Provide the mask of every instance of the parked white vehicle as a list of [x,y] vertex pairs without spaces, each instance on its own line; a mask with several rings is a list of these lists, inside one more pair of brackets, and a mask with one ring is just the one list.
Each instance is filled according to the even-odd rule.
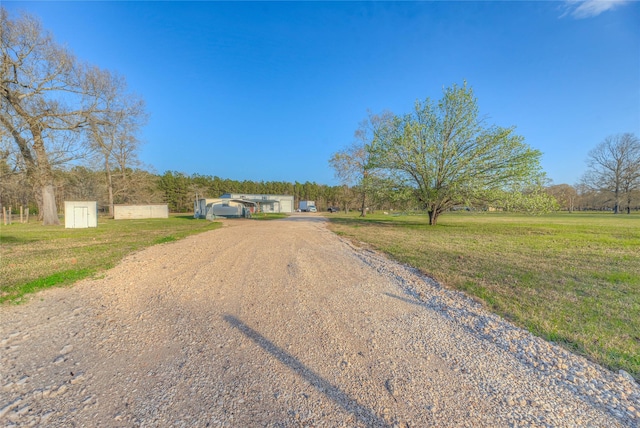
[[315,201],[300,201],[299,203],[299,207],[300,211],[305,212],[317,212],[316,206],[315,205]]

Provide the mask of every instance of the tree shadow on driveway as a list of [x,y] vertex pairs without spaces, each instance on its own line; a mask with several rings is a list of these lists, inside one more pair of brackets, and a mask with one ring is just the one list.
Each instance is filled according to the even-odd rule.
[[390,426],[384,420],[379,417],[370,409],[358,403],[356,399],[352,397],[337,387],[333,385],[309,368],[303,364],[295,357],[276,345],[268,339],[247,325],[235,316],[226,314],[223,318],[230,325],[238,330],[255,343],[291,369],[297,374],[311,384],[314,388],[339,405],[346,411],[352,414],[363,424],[367,426],[386,427]]

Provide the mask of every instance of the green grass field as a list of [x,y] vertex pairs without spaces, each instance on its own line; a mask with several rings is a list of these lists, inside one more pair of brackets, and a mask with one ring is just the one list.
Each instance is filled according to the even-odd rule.
[[125,256],[135,251],[151,245],[173,241],[190,235],[221,227],[220,223],[198,220],[188,215],[179,215],[167,219],[123,220],[99,219],[98,227],[86,229],[66,229],[62,226],[43,226],[39,223],[5,225],[0,226],[0,302],[18,302],[27,294],[49,287],[59,285],[67,285],[112,267]]
[[536,217],[501,213],[452,213],[443,215],[436,227],[429,226],[426,216],[408,215],[404,216],[370,215],[363,219],[353,215],[329,215],[332,230],[350,239],[366,243],[400,261],[416,267],[445,285],[463,291],[481,300],[494,311],[537,335],[560,344],[613,370],[623,369],[640,380],[640,215],[563,213]]

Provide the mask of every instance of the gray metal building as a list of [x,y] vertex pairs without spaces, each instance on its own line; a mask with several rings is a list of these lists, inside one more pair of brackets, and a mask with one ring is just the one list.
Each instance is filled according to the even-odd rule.
[[227,218],[250,217],[251,214],[256,212],[258,208],[256,203],[247,200],[243,200],[226,198],[202,198],[194,201],[194,218],[206,218],[212,220],[218,217]]
[[259,211],[267,213],[294,213],[294,197],[291,195],[279,195],[257,194],[226,193],[219,197],[225,199],[245,200],[256,203]]

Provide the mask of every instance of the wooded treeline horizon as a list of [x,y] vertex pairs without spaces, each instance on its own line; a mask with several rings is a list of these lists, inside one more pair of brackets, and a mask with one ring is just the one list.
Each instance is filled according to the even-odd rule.
[[[360,195],[357,186],[338,185],[334,186],[312,182],[303,182],[236,180],[201,174],[187,174],[176,171],[169,171],[159,174],[138,168],[114,174],[114,204],[142,204],[167,203],[171,213],[188,213],[193,211],[193,203],[196,197],[216,198],[225,193],[276,194],[293,196],[296,209],[300,200],[314,200],[320,211],[325,211],[330,207],[338,207],[342,210],[356,211],[360,209]],[[63,215],[64,201],[90,200],[98,202],[99,211],[107,216],[109,212],[109,198],[105,172],[99,169],[78,165],[71,168],[54,170],[58,214]],[[546,186],[544,190],[557,201],[557,211],[613,211],[615,202],[609,192],[592,190],[585,185],[558,184]],[[10,167],[6,160],[6,153],[0,153],[0,207],[11,208],[15,215],[21,206],[30,209],[31,214],[37,214],[38,210],[32,188],[27,184],[25,174]],[[369,202],[368,211],[384,210],[389,211],[422,211],[418,202],[410,199],[399,200],[392,189],[385,189],[383,185]],[[631,201],[639,201],[630,206],[630,211],[640,211],[640,191],[636,191]],[[487,205],[455,207],[454,210],[462,209],[485,210]],[[510,211],[508,207],[492,206],[491,209]]]

